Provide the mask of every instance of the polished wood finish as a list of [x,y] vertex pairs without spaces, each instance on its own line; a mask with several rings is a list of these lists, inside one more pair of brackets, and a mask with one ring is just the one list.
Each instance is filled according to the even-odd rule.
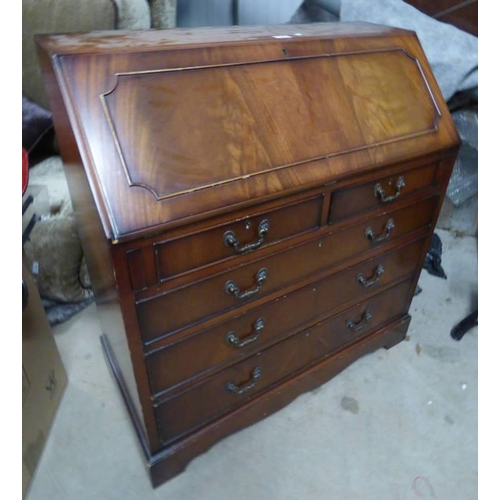
[[301,393],[322,384],[360,356],[380,347],[391,347],[403,339],[410,319],[407,314],[460,143],[454,125],[414,32],[359,23],[80,34],[39,37],[40,54],[55,123],[103,326],[103,346],[140,438],[154,487],[183,470],[190,460],[222,438],[283,407]]
[[[166,240],[154,243],[154,249],[157,261],[158,275],[161,282],[173,276],[208,264],[240,255],[239,251],[247,252],[254,251],[281,240],[318,228],[320,224],[321,210],[324,202],[321,195],[267,212],[260,212],[254,215],[249,215],[248,210],[242,219],[219,226],[210,227],[210,229],[181,238],[169,238],[167,233]],[[239,244],[231,246],[223,238],[228,232],[232,232]],[[259,229],[264,222],[268,228],[262,236],[263,243],[257,246],[259,239]],[[256,250],[251,250],[253,244]]]
[[[331,316],[339,308],[373,294],[402,279],[412,276],[421,254],[425,240],[419,239],[397,249],[343,270],[307,286],[268,302],[259,307],[246,309],[239,315],[226,322],[185,338],[172,337],[166,338],[169,342],[157,348],[153,345],[146,358],[153,393],[158,396],[170,389],[175,389],[180,385],[185,385],[195,376],[202,376],[208,372],[235,362],[243,358],[260,351],[324,318]],[[241,347],[227,341],[228,333],[234,332],[243,342],[255,336],[255,326],[262,318],[264,326],[256,340]],[[376,283],[366,288],[358,281],[359,274],[371,280],[380,265],[384,269]],[[337,293],[340,288],[343,294]]]
[[[366,183],[359,186],[350,187],[336,190],[332,198],[330,220],[338,220],[380,207],[388,203],[391,198],[396,196],[402,199],[432,185],[434,182],[435,174],[438,167],[438,162],[434,162],[429,165],[397,173],[385,178]],[[398,188],[398,182],[402,184]]]
[[[342,260],[370,250],[380,244],[367,238],[365,233],[368,228],[372,228],[377,237],[383,234],[388,221],[394,221],[394,228],[383,241],[400,236],[429,224],[437,202],[436,198],[428,198],[417,204],[413,204],[395,211],[384,213],[375,218],[337,232],[326,233],[320,238],[261,259],[255,258],[250,263],[233,268],[200,281],[195,281],[187,286],[138,302],[137,311],[142,337],[148,341],[160,336],[175,332],[191,324],[204,320],[212,315],[250,303],[255,299],[281,288],[292,285],[302,278],[332,266]],[[259,292],[248,298],[242,300],[226,292],[226,282],[233,281],[244,291],[257,289],[257,275],[261,269],[267,269],[267,277]]]
[[[289,339],[244,360],[214,375],[188,391],[169,399],[161,401],[157,409],[158,424],[162,440],[167,443],[202,425],[209,423],[215,418],[246,402],[277,382],[319,360],[341,346],[345,347],[361,335],[368,333],[386,322],[404,314],[406,298],[410,288],[410,282],[405,282],[309,329],[302,331]],[[232,381],[239,387],[245,387],[252,379],[252,373],[258,367],[263,370],[253,390],[237,394],[227,390],[227,384]],[[358,330],[348,328],[348,321],[359,323]],[[367,311],[371,312],[370,319],[363,323]]]
[[[106,35],[66,35],[39,42],[52,57],[66,101],[74,120],[74,131],[108,238],[121,240],[219,212],[230,206],[250,205],[255,199],[274,196],[372,168],[376,163],[405,160],[437,151],[457,141],[455,128],[440,94],[431,90],[437,85],[413,32],[387,28],[380,30],[369,27],[288,26],[273,30],[234,29],[234,43],[219,43],[231,36],[231,30],[207,30],[208,43],[184,31]],[[178,128],[185,133],[182,137],[175,135]],[[183,35],[186,45],[179,48]]]
[[404,339],[409,325],[410,317],[405,316],[351,345],[349,349],[338,351],[329,356],[325,356],[321,361],[304,371],[276,386],[252,400],[247,404],[222,417],[198,431],[191,434],[174,446],[167,447],[149,461],[153,485],[157,486],[183,471],[187,463],[191,460],[194,449],[197,454],[201,454],[224,437],[250,425],[281,409],[303,393],[322,385],[351,364],[360,357],[383,347],[389,349]]

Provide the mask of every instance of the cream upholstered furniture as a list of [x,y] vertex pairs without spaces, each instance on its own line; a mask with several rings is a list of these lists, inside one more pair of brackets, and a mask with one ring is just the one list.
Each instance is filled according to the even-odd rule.
[[[23,228],[28,226],[34,213],[43,219],[36,222],[24,247],[26,261],[43,299],[60,304],[87,302],[91,295],[86,268],[58,146],[54,139],[50,108],[41,76],[34,35],[51,33],[84,32],[102,30],[110,31],[128,29],[172,28],[176,21],[176,0],[23,0],[22,22],[23,26],[22,67],[23,116],[23,146],[28,150],[30,161],[30,181],[25,200],[31,195],[35,198],[34,203],[23,217]],[[61,313],[54,315],[47,309],[51,321],[57,322],[71,314],[74,308],[55,305]]]

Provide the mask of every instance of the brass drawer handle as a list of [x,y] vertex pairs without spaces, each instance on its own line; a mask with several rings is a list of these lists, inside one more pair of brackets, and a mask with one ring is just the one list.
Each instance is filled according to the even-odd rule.
[[265,219],[260,222],[258,229],[258,240],[252,243],[247,244],[241,247],[238,239],[233,231],[226,231],[223,235],[223,242],[225,246],[232,247],[235,252],[239,254],[245,253],[250,251],[258,249],[264,242],[265,236],[269,232],[270,226],[269,220]]
[[256,275],[256,288],[242,292],[241,292],[238,286],[231,280],[226,282],[225,287],[226,293],[232,295],[238,299],[245,299],[253,296],[259,293],[261,289],[263,284],[268,277],[268,273],[266,268],[261,268]]
[[366,311],[362,316],[361,320],[357,323],[352,320],[348,320],[346,324],[347,328],[352,331],[356,332],[362,330],[367,324],[370,320],[372,316],[370,310],[366,310]]
[[391,196],[387,196],[385,192],[380,183],[377,183],[374,188],[374,196],[380,199],[381,203],[389,203],[395,200],[400,196],[402,188],[406,187],[405,186],[405,181],[404,176],[400,176],[397,180],[396,185],[396,189],[395,194]]
[[357,276],[357,282],[364,287],[367,288],[377,283],[384,272],[385,270],[383,265],[379,264],[376,268],[372,277],[373,278],[367,279],[365,278],[361,272]]
[[231,381],[226,384],[226,389],[236,394],[240,395],[252,389],[256,386],[257,382],[260,377],[262,373],[261,367],[256,367],[252,372],[250,381],[240,386]]
[[241,348],[246,346],[256,341],[259,337],[263,330],[265,325],[265,320],[262,318],[258,318],[255,322],[253,326],[253,334],[241,339],[236,335],[234,331],[228,332],[226,336],[226,342],[231,345]]
[[389,238],[393,229],[395,228],[395,222],[391,217],[386,224],[382,235],[376,237],[371,226],[365,229],[365,237],[372,242],[376,243],[381,242]]

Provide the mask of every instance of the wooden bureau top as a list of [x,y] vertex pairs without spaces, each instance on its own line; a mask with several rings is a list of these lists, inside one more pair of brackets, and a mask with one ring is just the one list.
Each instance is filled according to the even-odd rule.
[[107,237],[115,242],[151,233],[267,199],[327,184],[355,173],[457,147],[459,140],[445,103],[414,32],[368,24],[319,24],[110,32],[38,37],[41,60],[63,158],[68,168],[75,164],[83,165]]
[[406,30],[369,23],[345,22],[341,23],[283,24],[260,26],[247,26],[180,28],[164,30],[118,30],[83,33],[59,34],[40,37],[42,47],[51,55],[74,54],[88,54],[128,52],[139,52],[175,49],[179,46],[186,47],[216,45],[223,43],[229,43],[233,45],[241,42],[246,43],[253,41],[259,43],[275,40],[318,38],[346,37],[387,36],[393,34],[406,34]]

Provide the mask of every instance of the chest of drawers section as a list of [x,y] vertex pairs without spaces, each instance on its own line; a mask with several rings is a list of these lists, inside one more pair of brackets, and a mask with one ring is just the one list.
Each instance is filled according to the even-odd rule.
[[[131,287],[137,282],[132,276],[156,275],[156,283],[150,287],[137,287],[134,293],[139,335],[142,339],[157,428],[162,444],[167,445],[206,426],[290,378],[348,347],[380,328],[405,319],[440,197],[437,175],[441,162],[430,161],[406,170],[400,167],[397,175],[385,177],[385,169],[366,185],[353,178],[342,188],[281,200],[281,205],[267,211],[257,207],[260,215],[229,214],[230,222],[208,221],[206,227],[171,240],[166,233],[144,241],[140,249],[129,244],[125,255],[132,256]],[[195,240],[199,246],[191,269],[186,265],[181,276],[165,275],[163,270],[182,259],[177,253]],[[298,220],[308,224],[297,224],[295,233],[280,233],[279,216],[291,208]],[[345,211],[336,212],[337,197],[343,197],[347,191],[360,199],[358,207],[345,217]],[[230,230],[239,244],[227,245],[227,235]],[[154,273],[145,269],[147,260],[155,265]],[[306,218],[299,213],[303,206]]]
[[219,440],[282,408],[303,392],[319,386],[361,356],[380,347],[391,347],[404,338],[409,321],[408,311],[459,146],[455,128],[415,34],[407,31],[371,25],[337,24],[66,35],[39,38],[41,62],[103,331],[103,346],[139,437],[154,487],[179,473],[190,461]]

